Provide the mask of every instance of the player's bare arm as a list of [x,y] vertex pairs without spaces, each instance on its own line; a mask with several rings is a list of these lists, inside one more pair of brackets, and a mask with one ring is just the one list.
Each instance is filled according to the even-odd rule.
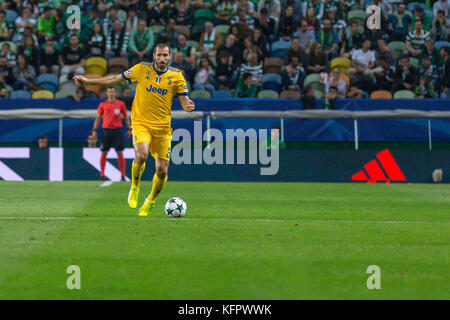
[[125,80],[120,73],[117,75],[113,75],[94,79],[90,79],[86,77],[81,75],[77,75],[73,77],[73,79],[77,85],[95,85],[99,84],[104,85],[112,85],[117,84]]
[[97,137],[97,131],[98,127],[100,124],[101,119],[102,115],[101,114],[97,114],[96,118],[94,122],[92,132],[92,136]]
[[132,134],[131,122],[129,118],[128,114],[127,114],[123,116],[123,119],[125,123],[127,128],[126,135],[126,136],[129,140]]
[[181,95],[183,96],[179,96],[179,100],[182,107],[186,112],[191,112],[195,109],[195,105],[193,101],[186,95]]

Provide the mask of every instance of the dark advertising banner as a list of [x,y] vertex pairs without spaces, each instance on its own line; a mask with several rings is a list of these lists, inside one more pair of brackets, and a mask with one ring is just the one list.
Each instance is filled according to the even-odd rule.
[[[283,181],[385,183],[433,183],[432,174],[435,169],[442,169],[443,183],[450,183],[450,150],[427,151],[423,150],[365,150],[361,151],[347,150],[258,150],[253,154],[249,149],[229,151],[225,149],[221,151],[198,148],[188,152],[179,150],[174,146],[169,173],[170,179],[176,181]],[[67,180],[98,180],[100,167],[100,150],[96,148],[70,149],[57,148],[41,149],[15,147],[11,148],[0,148],[0,179],[9,181],[38,180],[60,181]],[[120,181],[120,173],[117,163],[117,154],[112,149],[109,153],[105,173],[109,180]],[[128,147],[124,152],[127,163],[126,171],[129,179],[134,150]],[[143,179],[151,180],[154,173],[154,162],[150,156]]]

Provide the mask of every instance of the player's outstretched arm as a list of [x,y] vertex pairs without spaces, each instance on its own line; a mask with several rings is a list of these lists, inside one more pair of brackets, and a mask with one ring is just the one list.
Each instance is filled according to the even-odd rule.
[[182,107],[186,112],[191,112],[195,109],[195,105],[193,101],[186,95],[181,95],[180,97],[179,95],[179,100]]
[[76,83],[78,85],[94,85],[98,84],[105,85],[112,85],[117,84],[125,80],[120,73],[116,75],[113,75],[99,78],[91,79],[81,75],[77,75],[73,77],[73,79]]

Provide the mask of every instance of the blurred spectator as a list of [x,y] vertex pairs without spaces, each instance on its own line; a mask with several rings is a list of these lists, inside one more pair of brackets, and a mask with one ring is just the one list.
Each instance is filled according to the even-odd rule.
[[341,72],[339,68],[335,67],[328,76],[325,86],[325,91],[326,95],[330,93],[329,89],[331,88],[329,87],[334,87],[336,88],[336,92],[330,97],[328,99],[330,102],[336,98],[344,98],[346,94],[347,86],[346,81],[341,78]]
[[270,55],[270,47],[267,39],[265,35],[262,30],[263,29],[257,28],[256,27],[253,31],[252,35],[252,39],[256,46],[261,49],[262,56],[262,60]]
[[351,58],[352,67],[348,69],[347,74],[350,78],[356,75],[369,75],[371,70],[375,67],[375,63],[376,61],[374,51],[370,50],[371,42],[367,39],[362,43],[362,49],[354,50]]
[[184,59],[188,62],[192,64],[194,67],[196,64],[196,49],[193,47],[187,45],[187,39],[185,35],[184,34],[180,34],[177,38],[177,45],[175,49],[174,50],[175,54],[177,52],[183,52],[185,57]]
[[449,41],[450,39],[450,22],[449,18],[445,16],[444,11],[445,10],[440,10],[437,12],[437,16],[433,19],[432,28],[433,39],[436,41]]
[[29,27],[31,26],[26,26],[23,33],[17,35],[15,41],[17,44],[18,45],[24,45],[25,43],[25,39],[27,36],[31,36],[36,44],[40,43],[39,42],[38,38],[33,32],[33,28]]
[[250,15],[256,18],[258,18],[258,15],[256,11],[255,10],[255,5],[252,1],[248,0],[237,0],[235,4],[234,5],[235,12],[237,12],[240,7],[244,9],[248,15]]
[[25,43],[24,45],[19,47],[18,52],[18,53],[22,53],[26,56],[27,60],[27,63],[32,66],[37,68],[38,64],[38,50],[34,41],[32,37],[30,36],[26,36],[25,39]]
[[54,34],[54,26],[56,22],[55,16],[53,16],[57,13],[52,14],[52,10],[49,6],[45,6],[43,10],[44,14],[41,18],[39,18],[37,27],[38,33],[39,38],[44,39],[47,37],[53,38]]
[[306,2],[307,1],[299,0],[280,0],[280,4],[282,8],[285,8],[287,6],[291,6],[293,9],[293,14],[298,20],[302,18],[304,15],[303,16],[302,2]]
[[304,51],[308,50],[309,46],[312,42],[315,42],[315,34],[313,30],[308,30],[308,25],[306,20],[302,20],[299,24],[299,28],[298,29],[293,35],[294,38],[298,38],[300,42],[300,46]]
[[308,7],[307,12],[306,10],[306,15],[304,19],[306,20],[308,27],[307,25],[307,29],[315,32],[319,30],[320,28],[320,24],[318,18],[317,18],[313,7]]
[[88,57],[97,56],[103,57],[104,55],[106,44],[106,37],[103,33],[103,30],[99,22],[95,22],[93,28],[93,33],[90,38],[86,46]]
[[208,90],[212,96],[215,90],[214,85],[213,86],[214,81],[212,77],[214,76],[214,71],[211,66],[211,63],[207,57],[202,57],[199,62],[196,75],[195,78],[195,82],[193,86],[195,90]]
[[438,0],[434,2],[433,7],[433,12],[434,16],[437,16],[439,11],[441,10],[444,11],[444,15],[449,18],[450,14],[450,1],[448,0]]
[[232,64],[232,68],[233,70],[237,68],[240,65],[241,61],[242,53],[241,55],[241,50],[238,45],[237,45],[235,36],[231,34],[228,34],[225,43],[219,47],[216,53],[216,60],[217,62],[219,56],[222,51],[228,51],[230,54],[230,59]]
[[138,24],[139,20],[136,14],[136,10],[133,8],[132,8],[128,10],[128,15],[125,26],[125,30],[131,35],[138,27]]
[[206,22],[204,26],[205,29],[203,33],[201,34],[198,49],[201,54],[201,55],[205,55],[214,54],[214,53],[219,47],[222,43],[222,35],[214,30],[214,25],[210,22]]
[[429,40],[430,36],[428,32],[423,30],[422,27],[422,23],[420,20],[416,20],[414,24],[415,25],[415,29],[414,31],[409,33],[406,40],[406,48],[410,54],[412,56],[418,58],[419,55],[421,51],[425,46],[425,42]]
[[269,17],[268,10],[264,8],[260,10],[258,9],[259,13],[260,11],[259,17],[260,18],[255,21],[255,28],[260,28],[263,32],[268,40],[271,42],[274,40],[274,33],[276,21],[273,18]]
[[[92,7],[89,11],[89,15],[91,22],[92,20],[92,25],[95,25],[97,22],[103,28],[103,20],[99,15],[99,11],[96,7]],[[103,33],[103,29],[102,30]]]
[[79,103],[81,100],[82,99],[86,97],[86,92],[84,88],[82,87],[78,87],[75,94],[72,97],[75,101]]
[[391,41],[397,40],[398,41],[404,41],[409,31],[409,27],[411,23],[412,19],[411,15],[406,9],[406,5],[402,3],[398,3],[397,9],[395,13],[389,17],[388,24],[388,31],[390,34]]
[[449,90],[450,86],[450,58],[449,60],[450,54],[450,47],[446,46],[441,48],[441,52],[444,60],[444,68],[442,78],[442,87],[441,98],[450,98]]
[[240,46],[238,47],[243,47],[243,41],[246,36],[243,30],[236,24],[231,24],[230,27],[228,34],[231,34],[235,36],[236,43]]
[[6,98],[10,96],[10,92],[8,92],[7,85],[4,78],[3,77],[0,72],[0,98]]
[[138,28],[131,34],[129,47],[130,51],[130,55],[131,65],[135,65],[139,61],[145,60],[150,61],[152,60],[152,49],[155,43],[154,40],[154,35],[151,29],[147,27],[147,23],[144,19],[140,19],[138,24]]
[[391,91],[393,94],[397,91],[402,90],[407,90],[414,91],[416,82],[417,71],[414,67],[409,64],[409,59],[408,55],[404,55],[400,58],[400,62],[397,68],[395,74],[395,82],[393,86]]
[[294,11],[292,6],[289,5],[284,8],[283,13],[281,16],[279,24],[278,33],[279,35],[286,34],[292,35],[295,31],[298,25],[298,17],[294,17]]
[[259,88],[259,86],[254,83],[252,79],[252,75],[248,73],[245,73],[242,78],[238,82],[234,93],[234,97],[241,98],[256,98]]
[[6,84],[11,85],[13,84],[15,80],[13,76],[13,71],[12,67],[8,66],[6,56],[2,55],[0,57],[0,76],[2,77]]
[[433,65],[438,68],[443,66],[443,57],[437,49],[435,48],[434,41],[430,39],[431,40],[429,40],[425,42],[425,46],[422,50],[419,56],[419,62],[421,61],[421,57],[425,55],[429,56],[432,65]]
[[230,52],[225,50],[220,53],[217,62],[217,66],[215,70],[214,83],[216,89],[221,90],[228,90],[234,87],[234,85],[237,79],[237,73],[233,66],[231,57]]
[[45,46],[43,51],[42,49],[40,52],[40,64],[39,71],[40,69],[40,74],[46,73],[50,73],[50,72],[58,76],[60,68],[58,64],[58,59],[59,55],[54,48],[54,46],[53,41],[49,39],[45,42]]
[[153,21],[156,24],[161,24],[166,19],[168,15],[168,11],[170,4],[170,2],[166,2],[161,0],[146,0],[147,21],[150,25]]
[[365,94],[364,91],[356,86],[350,85],[350,88],[347,94],[347,97],[350,98],[360,98],[364,97]]
[[121,20],[116,19],[114,22],[114,27],[112,31],[108,35],[106,42],[106,46],[105,55],[107,60],[108,60],[114,57],[122,57],[127,58],[128,54],[127,50],[128,50],[129,39],[130,37],[127,31],[123,27]]
[[314,91],[312,87],[309,84],[305,86],[303,90],[303,93],[300,100],[301,101],[303,105],[303,109],[315,109],[316,107],[316,99],[314,95]]
[[372,74],[375,80],[375,81],[371,88],[371,91],[380,90],[384,90],[391,91],[394,83],[395,74],[396,70],[394,65],[384,56],[380,56],[378,60],[379,67],[375,68]]
[[415,91],[415,97],[418,98],[435,98],[436,96],[433,85],[432,84],[431,79],[430,77],[426,75],[422,75],[420,78],[420,82]]
[[306,59],[306,54],[304,50],[300,47],[300,40],[297,38],[293,38],[291,43],[291,47],[287,50],[285,60],[286,64],[290,62],[293,56],[297,57],[297,58],[299,62],[302,67],[305,67],[307,62]]
[[49,147],[48,142],[48,137],[44,135],[38,137],[38,148],[43,149],[44,149]]
[[424,55],[421,58],[420,64],[418,70],[418,74],[419,78],[425,75],[425,76],[429,77],[433,86],[433,87],[438,88],[440,87],[439,82],[440,75],[437,67],[436,66],[431,64],[430,56]]
[[256,55],[258,63],[259,63],[262,61],[263,57],[261,49],[257,46],[254,43],[250,37],[246,37],[244,40],[244,46],[242,59],[245,61],[247,60],[247,56],[250,54]]
[[233,16],[231,20],[231,24],[236,25],[239,27],[240,33],[244,36],[245,36],[251,33],[255,25],[255,21],[254,17],[248,14],[247,13],[245,9],[240,7],[237,12],[237,15]]
[[331,22],[328,18],[323,19],[323,26],[322,30],[316,33],[316,41],[320,43],[322,47],[323,52],[327,55],[329,60],[331,60],[338,56],[338,34],[332,29]]
[[311,7],[314,9],[314,13],[318,20],[322,20],[325,10],[325,1],[319,0],[313,0],[309,3],[311,3]]
[[334,31],[338,35],[338,39],[339,43],[342,42],[344,34],[345,29],[347,25],[347,24],[344,20],[340,19],[337,18],[336,13],[336,7],[331,7],[330,9],[326,11],[326,13],[325,17],[329,19],[330,20],[331,26]]
[[85,59],[85,54],[84,50],[80,46],[79,41],[76,35],[72,35],[70,38],[70,46],[64,48],[59,56],[59,60],[61,68],[61,74],[67,74],[72,75],[70,74],[83,75],[84,73],[84,68],[86,60]]
[[384,57],[387,61],[390,66],[394,61],[394,54],[393,50],[389,47],[387,45],[385,40],[383,39],[379,39],[378,42],[378,46],[376,52],[375,52],[377,61],[380,57]]
[[273,48],[275,45],[277,49],[284,49],[287,51],[291,46],[291,38],[290,34],[286,33],[284,34],[283,34],[281,38],[280,38],[272,44]]
[[109,9],[108,11],[108,15],[104,18],[103,23],[103,34],[105,35],[109,35],[112,30],[114,29],[114,25],[116,20],[119,19],[122,24],[122,26],[125,22],[122,18],[118,16],[118,10],[116,6],[112,5]]
[[0,11],[0,41],[9,41],[11,38],[14,32],[14,24],[11,22],[6,21],[6,15],[5,11]]
[[258,5],[258,11],[260,11],[264,8],[267,9],[268,14],[270,18],[272,18],[275,22],[278,27],[278,22],[280,17],[281,9],[280,1],[278,0],[259,0]]
[[37,22],[36,19],[31,16],[31,12],[30,7],[28,7],[24,6],[23,8],[22,6],[22,14],[16,18],[15,23],[16,29],[18,33],[23,33],[25,27],[35,28]]
[[42,89],[37,87],[34,83],[35,79],[36,79],[36,75],[35,71],[33,67],[27,64],[27,60],[25,54],[18,54],[17,59],[17,63],[13,70],[13,76],[15,79],[14,88],[17,90],[35,90]]
[[355,49],[359,49],[362,47],[362,43],[364,39],[362,33],[361,35],[358,31],[358,22],[354,21],[352,22],[351,22],[349,30],[344,34],[342,45],[340,51],[340,55],[342,56],[351,57],[352,54]]
[[297,56],[293,55],[295,56],[291,56],[290,61],[288,65],[283,67],[282,73],[283,85],[284,90],[294,90],[299,91],[303,86],[305,75],[304,69],[303,69]]
[[216,25],[223,24],[230,24],[231,18],[235,15],[236,9],[235,4],[234,6],[233,1],[229,0],[220,0],[216,7],[215,8],[214,18],[214,22]]
[[7,60],[7,64],[11,67],[15,66],[16,64],[16,54],[10,50],[10,44],[8,43],[3,43],[2,46],[1,51],[1,55],[6,56]]
[[426,13],[422,7],[416,6],[413,17],[412,16],[411,28],[413,33],[416,27],[417,28],[416,24],[414,23],[417,21],[421,21],[423,25],[421,25],[423,30],[428,32],[431,29],[432,25],[432,17],[431,17]]
[[312,42],[310,46],[309,51],[310,52],[307,57],[307,70],[306,68],[307,73],[315,73],[326,72],[329,66],[329,63],[328,56],[322,52],[322,48],[320,43],[316,42]]
[[190,3],[190,0],[177,0],[174,7],[172,11],[172,18],[175,19],[177,25],[183,25],[187,26],[192,24],[193,16],[193,9]]
[[188,83],[193,83],[195,75],[195,69],[193,65],[185,60],[185,56],[184,53],[179,51],[173,54],[173,60],[171,65],[176,68],[182,70],[186,79]]
[[260,84],[262,79],[263,69],[262,65],[258,64],[257,57],[257,56],[253,54],[249,54],[247,57],[247,62],[242,64],[240,67],[240,75],[242,76],[247,73],[251,74],[253,83],[258,84]]
[[168,45],[172,48],[176,47],[177,40],[177,36],[181,33],[177,30],[175,30],[175,26],[176,24],[175,20],[171,18],[171,19],[168,20],[168,22],[165,27],[159,34],[158,38],[157,43],[168,43]]
[[385,39],[385,41],[389,41],[389,37],[387,33],[384,30],[384,24],[383,19],[382,17],[381,24],[381,29],[371,29],[365,28],[364,35],[363,34],[364,40],[369,40],[371,43],[371,49],[373,50],[377,50],[378,44],[378,40],[383,39]]

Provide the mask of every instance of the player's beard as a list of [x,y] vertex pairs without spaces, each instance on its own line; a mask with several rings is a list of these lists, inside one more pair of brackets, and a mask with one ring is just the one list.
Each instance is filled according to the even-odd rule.
[[163,62],[164,63],[156,62],[156,64],[157,68],[161,71],[164,71],[167,65],[167,64]]

